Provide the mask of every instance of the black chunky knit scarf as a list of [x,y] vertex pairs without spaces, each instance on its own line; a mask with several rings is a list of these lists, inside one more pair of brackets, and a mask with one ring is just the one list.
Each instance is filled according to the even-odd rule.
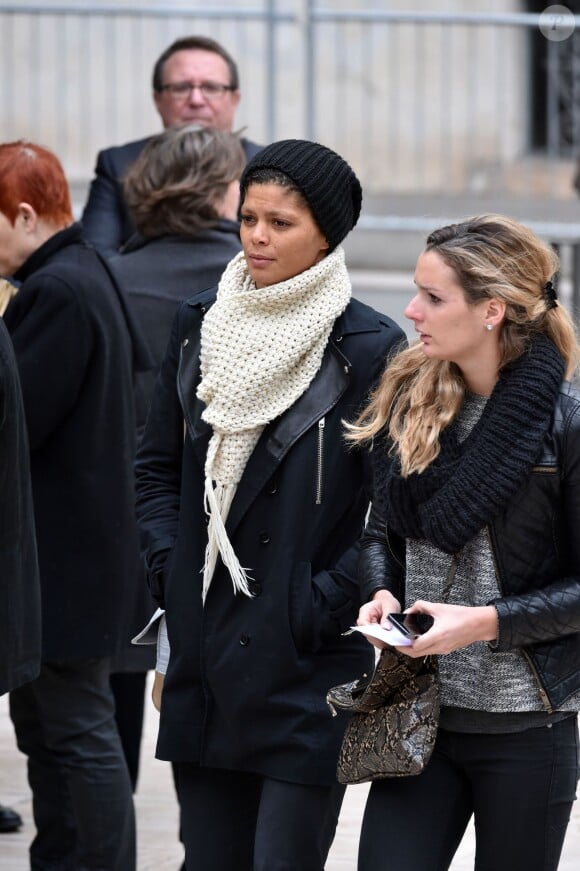
[[426,539],[444,552],[455,553],[493,518],[508,502],[528,475],[539,455],[543,438],[548,428],[565,370],[564,360],[553,343],[546,336],[540,335],[533,339],[529,349],[520,358],[504,368],[479,420],[466,439],[459,444],[453,423],[441,433],[439,455],[424,472],[401,477],[399,459],[389,460],[382,449],[375,448],[376,485],[384,498],[388,525],[404,538]]

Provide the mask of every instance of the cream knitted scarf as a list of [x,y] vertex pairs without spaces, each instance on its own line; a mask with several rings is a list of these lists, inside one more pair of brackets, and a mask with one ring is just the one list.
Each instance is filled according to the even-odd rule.
[[251,596],[246,568],[241,566],[226,533],[225,523],[237,487],[249,458],[266,424],[280,416],[306,391],[319,368],[335,320],[345,309],[351,297],[351,287],[342,247],[338,247],[318,264],[288,280],[258,290],[249,274],[243,253],[238,254],[228,265],[219,283],[216,301],[204,319],[201,330],[201,380],[196,393],[206,406],[201,416],[213,429],[205,464],[205,508],[209,518],[203,582],[203,600],[207,594],[219,553],[230,574],[235,591]]

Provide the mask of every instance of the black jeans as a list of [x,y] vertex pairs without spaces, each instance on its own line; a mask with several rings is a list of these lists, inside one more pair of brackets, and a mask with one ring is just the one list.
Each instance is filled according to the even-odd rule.
[[465,734],[440,730],[433,755],[424,772],[419,776],[375,781],[371,787],[364,816],[359,853],[358,871],[444,871],[449,867],[470,819],[474,815],[476,838],[475,871],[553,871],[557,868],[574,799],[578,777],[578,730],[576,717],[572,717],[551,726],[507,734]]
[[136,791],[139,772],[141,743],[143,730],[147,671],[139,672],[115,672],[110,675],[110,683],[115,703],[115,718],[131,781],[133,793]]
[[30,847],[30,863],[34,871],[135,871],[135,822],[130,780],[114,717],[114,703],[109,682],[109,659],[93,659],[61,663],[43,663],[39,678],[10,693],[10,712],[15,728],[18,747],[28,758],[28,777],[33,796],[33,810],[37,833]]
[[177,782],[181,811],[181,835],[185,848],[186,866],[197,871],[322,871],[334,836],[345,788],[339,785],[323,786],[302,785],[275,780],[252,774],[201,768],[190,763],[176,763]]

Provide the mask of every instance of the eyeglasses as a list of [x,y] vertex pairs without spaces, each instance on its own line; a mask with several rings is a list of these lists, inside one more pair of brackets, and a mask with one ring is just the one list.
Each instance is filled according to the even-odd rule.
[[215,82],[207,81],[200,84],[195,84],[188,82],[183,82],[171,83],[160,86],[159,91],[168,93],[173,100],[182,101],[189,99],[192,93],[195,89],[199,90],[205,99],[210,100],[215,100],[221,98],[228,91],[235,91],[236,87]]

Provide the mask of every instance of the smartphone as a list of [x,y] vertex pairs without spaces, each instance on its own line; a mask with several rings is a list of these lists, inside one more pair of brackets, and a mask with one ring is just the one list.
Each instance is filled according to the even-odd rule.
[[389,621],[406,636],[410,638],[415,638],[426,632],[433,626],[434,618],[430,615],[422,613],[393,613],[388,615]]

